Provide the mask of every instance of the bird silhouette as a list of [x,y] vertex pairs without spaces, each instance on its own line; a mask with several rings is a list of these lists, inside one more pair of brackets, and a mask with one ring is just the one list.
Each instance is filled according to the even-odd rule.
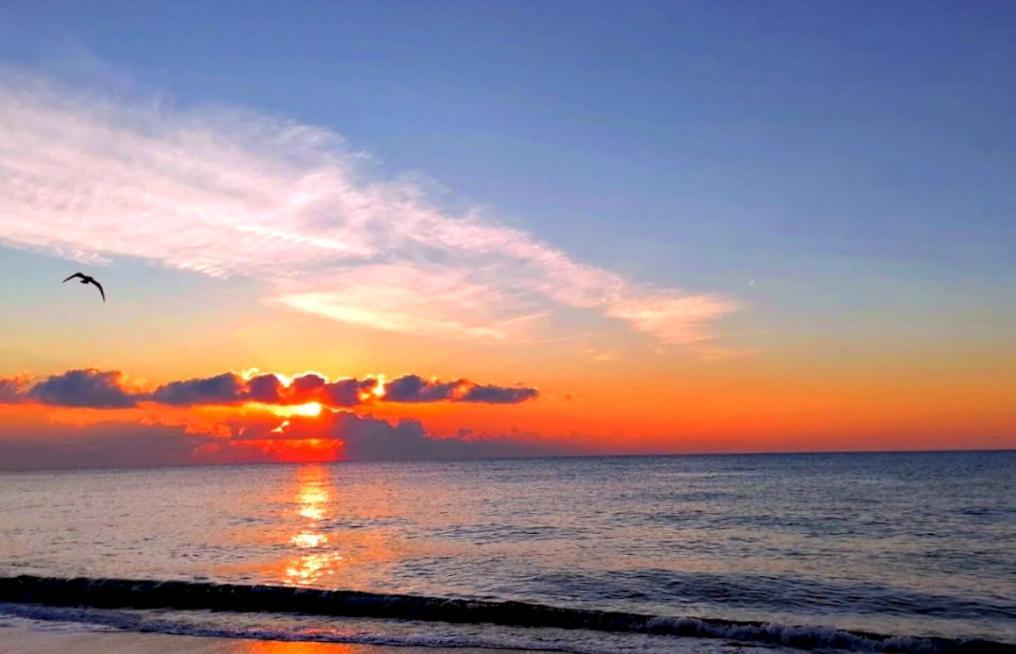
[[97,280],[92,277],[79,272],[77,272],[64,279],[63,283],[75,278],[80,278],[80,284],[92,284],[97,287],[102,297],[104,303],[106,300],[103,288],[101,284]]

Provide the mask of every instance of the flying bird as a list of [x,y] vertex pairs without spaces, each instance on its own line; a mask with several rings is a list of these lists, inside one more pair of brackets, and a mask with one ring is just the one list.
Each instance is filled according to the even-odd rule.
[[102,297],[103,302],[106,302],[104,291],[102,285],[97,280],[92,277],[79,272],[77,272],[64,279],[63,283],[75,278],[80,278],[80,284],[92,284],[97,287]]

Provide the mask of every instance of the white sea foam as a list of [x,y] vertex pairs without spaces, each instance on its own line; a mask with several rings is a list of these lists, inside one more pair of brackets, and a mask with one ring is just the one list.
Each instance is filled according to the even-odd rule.
[[[46,616],[136,630],[160,629],[168,633],[271,639],[317,640],[326,639],[335,642],[376,642],[377,633],[326,630],[338,618],[371,619],[428,626],[419,629],[429,633],[422,643],[418,632],[405,633],[401,638],[422,646],[510,646],[506,642],[479,644],[476,639],[489,639],[489,625],[527,631],[528,641],[541,632],[569,632],[565,638],[536,637],[537,647],[588,652],[587,648],[574,649],[574,643],[583,641],[575,633],[623,634],[633,638],[655,637],[676,644],[687,638],[727,641],[809,650],[863,652],[965,653],[1016,652],[1016,645],[994,642],[870,633],[823,627],[685,617],[664,617],[612,611],[556,607],[526,602],[501,602],[335,590],[331,591],[279,586],[257,586],[196,582],[77,578],[71,579],[25,576],[0,578],[0,600],[7,602],[5,612],[43,620]],[[232,622],[198,626],[136,610],[157,608],[179,611],[214,610],[258,615],[259,622],[256,628]],[[262,621],[293,612],[320,620],[301,630],[286,628],[264,629]],[[440,643],[432,641],[435,622],[467,630],[463,625],[485,626],[474,635],[442,634]],[[121,610],[101,611],[83,607]]]

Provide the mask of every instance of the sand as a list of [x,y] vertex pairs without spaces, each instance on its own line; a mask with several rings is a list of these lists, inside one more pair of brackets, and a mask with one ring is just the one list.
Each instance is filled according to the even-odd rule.
[[[433,654],[437,648],[397,647],[351,644],[335,644],[196,637],[122,631],[75,631],[39,629],[28,627],[13,626],[0,628],[0,654],[46,654],[59,653],[90,654],[134,654],[141,653],[164,654]],[[503,650],[455,648],[456,654],[490,654],[498,652],[505,654],[516,650]]]

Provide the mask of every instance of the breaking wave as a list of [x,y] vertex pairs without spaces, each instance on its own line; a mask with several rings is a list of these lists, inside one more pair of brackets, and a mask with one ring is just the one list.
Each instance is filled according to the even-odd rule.
[[[108,609],[152,609],[207,610],[247,613],[290,614],[468,624],[485,624],[524,628],[546,628],[649,635],[679,638],[722,639],[760,645],[775,645],[807,650],[828,649],[863,652],[981,653],[1016,652],[1016,644],[985,640],[891,635],[831,628],[691,617],[666,617],[635,613],[556,607],[542,604],[513,601],[491,601],[279,586],[223,584],[204,582],[84,578],[61,578],[24,575],[0,578],[0,601],[13,604]],[[208,635],[278,638],[267,633],[227,633],[220,630]],[[119,628],[130,629],[131,624],[112,624]],[[95,621],[94,613],[81,621]]]

